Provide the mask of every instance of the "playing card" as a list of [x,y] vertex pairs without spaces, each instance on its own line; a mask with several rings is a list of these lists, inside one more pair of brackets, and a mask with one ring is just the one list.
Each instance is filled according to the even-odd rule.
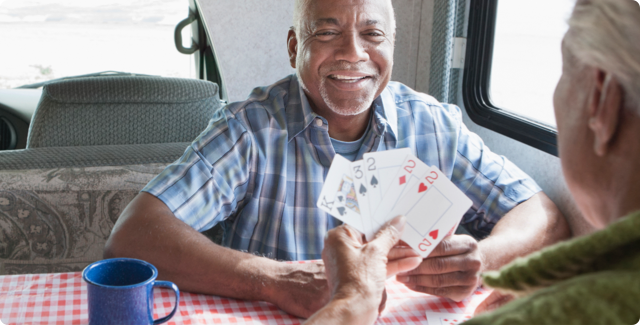
[[[390,213],[391,216],[404,215],[406,219],[406,225],[401,239],[413,248],[423,257],[427,257],[444,237],[454,232],[456,227],[463,215],[472,205],[471,200],[461,191],[439,170],[429,166],[427,172],[417,179],[413,179],[406,187]],[[424,163],[418,162],[416,168]]]
[[465,314],[449,313],[435,312],[427,311],[426,313],[427,323],[430,325],[456,325],[468,320],[474,317],[470,314]]
[[351,163],[351,173],[355,190],[361,217],[363,223],[364,233],[368,241],[372,240],[374,234],[374,229],[370,212],[369,199],[371,195],[368,191],[366,184],[366,177],[364,171],[364,161],[362,160]]
[[351,174],[351,162],[338,154],[336,154],[330,168],[317,203],[318,207],[328,213],[340,220],[350,225],[359,231],[365,233],[358,203],[353,181]]
[[[410,149],[406,148],[397,149],[379,152],[367,153],[363,155],[363,165],[366,179],[364,185],[366,192],[369,196],[368,200],[370,216],[374,215],[378,206],[381,202],[386,190],[393,181],[396,172],[403,162],[406,156],[411,154]],[[376,219],[371,219],[372,227],[374,234],[385,222],[379,223]]]
[[[402,214],[402,212],[394,212],[393,210],[398,200],[407,197],[402,195],[404,190],[411,185],[416,185],[420,179],[430,168],[413,155],[409,154],[405,158],[401,165],[398,166],[388,186],[380,203],[372,215],[375,221],[380,225],[382,225],[396,216]],[[415,196],[411,196],[413,199]]]

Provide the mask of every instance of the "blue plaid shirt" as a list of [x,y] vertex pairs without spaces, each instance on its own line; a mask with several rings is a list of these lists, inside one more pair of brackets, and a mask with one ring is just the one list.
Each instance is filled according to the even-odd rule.
[[[282,260],[320,259],[325,234],[341,222],[316,207],[323,183],[335,153],[328,132],[327,121],[313,112],[295,74],[269,86],[255,89],[247,100],[229,104],[215,113],[208,126],[186,150],[184,155],[151,181],[143,190],[161,199],[177,217],[198,231],[204,231],[221,222],[224,230],[223,246]],[[367,133],[356,158],[360,160],[365,152],[407,147],[426,164],[438,167],[474,202],[461,223],[477,234],[488,234],[500,218],[519,203],[524,201],[541,190],[535,182],[507,159],[491,152],[478,136],[468,130],[462,122],[461,110],[456,106],[441,104],[428,95],[416,92],[400,83],[391,81],[372,106],[371,131]]]

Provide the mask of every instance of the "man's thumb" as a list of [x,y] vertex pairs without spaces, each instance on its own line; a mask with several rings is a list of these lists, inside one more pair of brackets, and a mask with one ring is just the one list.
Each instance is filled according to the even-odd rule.
[[406,220],[404,216],[401,215],[396,217],[392,220],[383,226],[376,234],[371,242],[375,242],[386,252],[390,251],[399,241],[405,226]]

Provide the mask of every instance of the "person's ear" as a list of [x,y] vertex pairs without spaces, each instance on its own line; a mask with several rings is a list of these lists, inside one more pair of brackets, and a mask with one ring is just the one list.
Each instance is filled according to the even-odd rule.
[[623,90],[616,77],[597,68],[595,71],[596,79],[591,98],[589,102],[588,117],[588,126],[594,134],[594,152],[599,156],[603,156],[607,153],[613,142],[616,135],[624,107],[624,101]]
[[290,62],[291,67],[295,69],[296,68],[297,48],[297,43],[298,43],[297,39],[296,34],[293,27],[292,26],[289,30],[287,40],[287,45]]

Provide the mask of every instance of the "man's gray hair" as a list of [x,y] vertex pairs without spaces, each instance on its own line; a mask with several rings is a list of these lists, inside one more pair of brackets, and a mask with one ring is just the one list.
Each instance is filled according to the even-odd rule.
[[[299,33],[301,26],[301,24],[307,13],[309,5],[313,0],[294,0],[293,23],[292,27],[296,33]],[[393,7],[390,0],[388,0],[392,9],[391,16],[391,23],[392,31],[394,34],[396,30],[396,26],[395,13]]]
[[569,31],[565,38],[565,45],[570,52],[581,64],[598,68],[610,73],[618,79],[625,91],[626,106],[640,115],[640,5],[632,0],[578,0],[569,22]]

